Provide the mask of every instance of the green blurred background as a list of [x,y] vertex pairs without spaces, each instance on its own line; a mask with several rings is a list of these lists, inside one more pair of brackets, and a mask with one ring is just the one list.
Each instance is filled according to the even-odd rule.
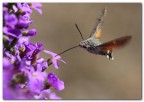
[[[141,85],[142,63],[142,4],[138,3],[124,3],[126,4],[120,3],[67,3],[43,3],[43,15],[40,15],[36,12],[34,12],[31,18],[34,22],[31,28],[36,28],[38,32],[36,37],[31,38],[35,42],[42,42],[45,49],[58,53],[62,52],[62,51],[78,44],[82,40],[74,24],[77,23],[85,39],[87,39],[93,28],[96,23],[97,18],[100,15],[103,8],[106,7],[108,8],[106,17],[104,22],[103,33],[101,41],[104,42],[123,36],[130,35],[132,36],[132,40],[128,45],[121,49],[114,52],[114,56],[115,60],[111,61],[104,56],[95,55],[88,52],[80,48],[74,49],[62,55],[62,59],[66,61],[66,65],[60,62],[60,67],[58,70],[54,69],[53,65],[48,68],[48,72],[53,71],[59,76],[59,78],[65,82],[65,89],[60,92],[56,92],[64,99],[141,99]],[[44,53],[41,53],[41,56],[47,59],[51,56]]]

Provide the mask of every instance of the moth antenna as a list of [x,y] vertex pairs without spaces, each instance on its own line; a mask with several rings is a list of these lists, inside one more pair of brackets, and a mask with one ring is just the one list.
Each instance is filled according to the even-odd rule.
[[75,24],[75,25],[81,36],[82,40],[84,40],[83,36],[76,23]]
[[55,57],[64,53],[68,51],[76,48],[80,46],[78,45],[73,47],[72,47],[61,52],[55,56]]

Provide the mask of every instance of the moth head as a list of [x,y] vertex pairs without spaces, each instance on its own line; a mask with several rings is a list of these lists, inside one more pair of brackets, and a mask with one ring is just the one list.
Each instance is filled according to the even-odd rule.
[[89,46],[85,41],[81,41],[79,44],[79,45],[81,48],[85,48],[85,49],[89,47]]

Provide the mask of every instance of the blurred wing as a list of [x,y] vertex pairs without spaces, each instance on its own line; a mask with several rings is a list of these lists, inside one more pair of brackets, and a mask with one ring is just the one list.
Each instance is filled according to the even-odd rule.
[[102,28],[100,28],[94,33],[96,34],[94,34],[96,39],[100,39],[102,35]]
[[132,37],[130,36],[123,36],[125,37],[118,38],[111,41],[105,43],[98,46],[96,47],[98,48],[102,51],[105,52],[109,51],[113,51],[113,50],[124,46],[129,42]]
[[102,34],[102,28],[104,16],[106,15],[106,8],[104,8],[104,9],[101,16],[98,18],[98,21],[92,32],[89,37],[93,36],[94,37],[97,39],[100,39]]

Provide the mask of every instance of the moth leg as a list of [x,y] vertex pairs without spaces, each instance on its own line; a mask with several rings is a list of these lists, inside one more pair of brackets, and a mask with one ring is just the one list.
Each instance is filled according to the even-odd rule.
[[107,58],[110,60],[114,60],[114,59],[112,51],[108,50],[107,53]]

